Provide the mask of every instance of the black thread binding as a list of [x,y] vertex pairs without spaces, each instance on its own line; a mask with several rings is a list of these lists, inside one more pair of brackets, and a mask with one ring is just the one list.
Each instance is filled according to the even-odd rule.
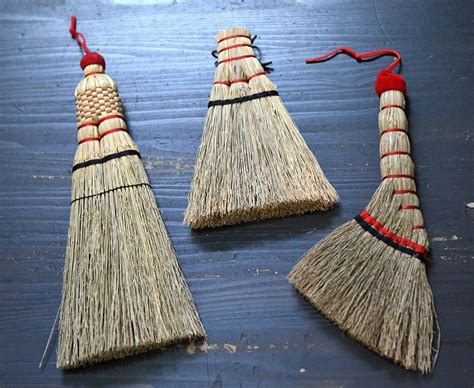
[[138,183],[140,184],[127,185],[121,186],[111,189],[98,193],[80,197],[75,199],[71,201],[71,205],[72,204],[77,201],[94,197],[109,193],[120,189],[129,188],[133,187],[146,186],[151,188],[150,184],[146,183]]
[[420,253],[407,247],[400,245],[389,238],[380,233],[376,230],[359,215],[353,218],[358,222],[361,227],[368,232],[378,239],[382,241],[393,248],[402,252],[410,255],[416,258],[425,263],[428,263],[428,258]]
[[126,156],[135,155],[141,158],[141,156],[139,152],[135,150],[127,150],[117,153],[108,155],[100,159],[95,159],[80,163],[77,164],[73,166],[72,171],[73,172],[81,168],[84,168],[92,165],[101,164],[114,159],[119,158]]
[[277,96],[279,95],[278,91],[274,90],[269,90],[271,91],[266,91],[259,93],[247,96],[232,99],[226,100],[219,100],[209,101],[208,106],[208,108],[215,106],[221,106],[228,105],[250,101],[256,99],[264,98],[266,97]]

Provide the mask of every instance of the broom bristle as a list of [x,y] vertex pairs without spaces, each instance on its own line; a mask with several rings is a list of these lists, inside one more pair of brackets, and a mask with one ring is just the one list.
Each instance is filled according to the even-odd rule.
[[217,36],[218,64],[215,75],[215,82],[211,94],[209,108],[198,154],[184,222],[195,229],[228,225],[320,210],[330,210],[338,200],[337,194],[326,178],[313,154],[309,149],[278,94],[275,86],[266,75],[266,71],[257,58],[251,44],[250,31],[242,28],[233,28],[219,32]]
[[[306,299],[324,315],[352,337],[380,355],[390,359],[408,369],[420,371],[424,373],[431,371],[435,356],[433,352],[434,332],[436,318],[432,293],[426,275],[426,270],[424,262],[402,247],[391,244],[372,228],[368,229],[367,225],[362,218],[357,218],[341,226],[308,251],[289,274],[289,280]],[[400,206],[400,199],[393,195],[393,182],[383,181],[367,208],[366,212],[398,235],[415,240],[416,233],[397,210]]]
[[[57,366],[61,368],[71,368],[163,347],[175,342],[205,336],[193,299],[179,266],[170,240],[167,233],[136,146],[127,132],[117,88],[111,79],[103,74],[93,74],[82,80],[76,91],[78,119],[79,123],[95,122],[98,126],[87,125],[79,130],[79,140],[94,137],[102,137],[101,141],[87,141],[79,145],[73,169],[71,217],[65,267]],[[104,71],[92,65],[85,68],[86,73]]]

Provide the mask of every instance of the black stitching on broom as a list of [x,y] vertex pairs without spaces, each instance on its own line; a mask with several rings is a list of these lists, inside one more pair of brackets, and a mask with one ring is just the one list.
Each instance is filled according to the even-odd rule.
[[77,164],[73,166],[72,171],[73,172],[81,168],[84,168],[92,165],[101,164],[114,159],[124,157],[124,156],[135,155],[141,158],[141,156],[139,152],[135,150],[127,150],[125,151],[124,151],[113,154],[108,155],[100,159],[95,159],[80,163]]
[[[251,42],[250,46],[255,52],[255,57],[259,62],[263,68],[265,72],[269,73],[275,70],[271,67],[268,66],[272,64],[272,61],[267,62],[263,63],[261,60],[262,56],[262,52],[258,45],[254,45],[254,41],[259,37],[256,35],[250,38]],[[218,59],[219,51],[216,49],[211,52],[211,54],[214,58]],[[216,67],[219,65],[219,61],[215,61],[215,65]]]
[[369,224],[358,214],[354,219],[362,228],[371,234],[378,239],[382,241],[393,248],[402,252],[410,255],[418,259],[424,263],[427,263],[428,261],[427,257],[407,247],[398,244],[389,238],[380,233],[376,230]]
[[127,185],[121,186],[111,189],[98,193],[80,197],[75,199],[71,201],[71,205],[72,204],[77,201],[90,198],[97,196],[103,195],[114,191],[126,188],[138,187],[142,186],[146,186],[151,188],[150,184],[146,183],[138,183],[140,184]]
[[262,98],[274,96],[278,96],[279,95],[278,91],[274,90],[269,90],[271,91],[266,91],[247,96],[232,99],[224,100],[219,100],[209,101],[208,106],[208,108],[215,106],[232,105],[230,104],[240,103]]

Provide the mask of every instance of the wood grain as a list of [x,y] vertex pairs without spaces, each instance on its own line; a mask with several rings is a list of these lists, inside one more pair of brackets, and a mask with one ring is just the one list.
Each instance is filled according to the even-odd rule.
[[[0,385],[142,384],[170,386],[391,386],[470,386],[474,381],[473,299],[474,213],[465,204],[474,201],[472,127],[472,1],[333,1],[312,0],[236,1],[146,1],[146,6],[130,0],[99,1],[0,1]],[[209,336],[206,345],[193,349],[184,346],[66,373],[54,369],[55,352],[42,372],[37,366],[59,303],[69,212],[71,165],[76,143],[73,90],[81,76],[79,49],[68,35],[68,19],[71,14],[78,16],[78,28],[86,34],[90,47],[99,49],[107,60],[107,71],[118,83],[134,138],[140,148],[156,197]],[[421,203],[432,246],[429,277],[435,296],[443,338],[438,364],[430,377],[410,373],[367,351],[336,329],[297,294],[288,283],[285,276],[300,256],[320,238],[364,208],[379,183],[377,116],[378,99],[372,87],[376,73],[389,59],[362,65],[342,56],[326,64],[305,65],[303,60],[343,44],[361,50],[390,46],[402,52],[403,72],[408,84],[410,132]],[[340,205],[335,211],[194,233],[181,224],[214,72],[212,52],[217,29],[243,25],[260,35],[256,42],[276,70],[270,75],[308,144],[341,197]]]

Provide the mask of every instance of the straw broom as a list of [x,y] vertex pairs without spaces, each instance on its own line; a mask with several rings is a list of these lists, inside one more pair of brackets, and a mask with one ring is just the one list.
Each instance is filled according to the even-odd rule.
[[167,346],[173,342],[206,336],[160,214],[137,148],[127,131],[122,105],[115,82],[104,73],[105,61],[99,54],[89,52],[82,34],[75,30],[75,18],[72,18],[71,33],[86,53],[81,62],[85,77],[76,88],[76,98],[79,144],[73,167],[71,217],[65,267],[57,364],[58,368],[71,368]]
[[437,356],[439,345],[439,332],[432,293],[426,275],[426,267],[429,244],[418,199],[414,177],[415,168],[410,153],[407,118],[405,114],[405,81],[400,75],[391,73],[400,61],[400,55],[394,50],[380,50],[359,54],[347,48],[341,48],[306,62],[311,63],[325,60],[343,51],[359,60],[373,59],[383,55],[395,55],[398,59],[378,75],[376,89],[380,97],[379,126],[381,137],[380,145],[382,182],[366,208],[354,219],[341,226],[308,251],[289,274],[289,281],[306,297],[309,302],[344,331],[371,350],[409,369],[426,373],[432,370]]
[[214,85],[211,92],[208,112],[197,158],[184,222],[192,228],[198,229],[273,218],[319,210],[323,211],[331,209],[338,200],[337,194],[326,178],[313,154],[309,149],[278,94],[275,86],[267,76],[265,69],[255,55],[250,31],[243,28],[232,28],[220,31],[216,36],[218,59]]

